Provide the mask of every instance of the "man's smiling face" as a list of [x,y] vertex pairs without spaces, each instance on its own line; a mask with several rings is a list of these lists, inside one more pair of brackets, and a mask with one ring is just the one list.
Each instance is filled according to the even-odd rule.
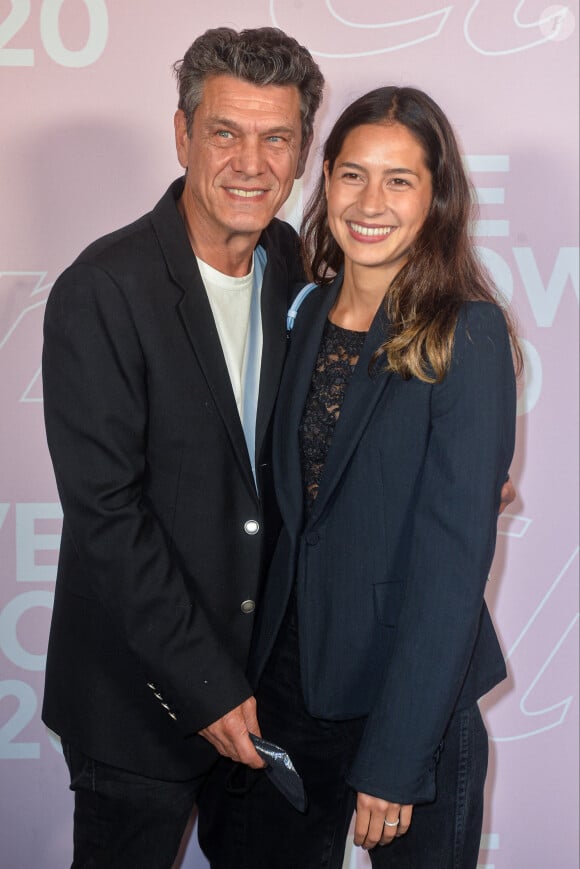
[[191,132],[188,137],[184,112],[178,111],[175,117],[176,142],[179,161],[187,171],[183,202],[196,253],[202,257],[204,246],[212,247],[229,242],[235,236],[247,236],[250,244],[255,244],[259,236],[287,199],[298,171],[301,147],[300,93],[294,85],[256,85],[229,75],[218,75],[209,78],[204,85],[202,100],[194,113]]

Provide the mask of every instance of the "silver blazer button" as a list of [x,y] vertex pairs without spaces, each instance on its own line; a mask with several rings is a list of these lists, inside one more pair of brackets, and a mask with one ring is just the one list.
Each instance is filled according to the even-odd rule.
[[250,614],[254,612],[255,608],[255,602],[250,599],[246,599],[241,604],[241,609],[242,613],[246,614]]
[[260,526],[258,520],[247,520],[244,524],[244,531],[249,535],[254,535],[258,533]]

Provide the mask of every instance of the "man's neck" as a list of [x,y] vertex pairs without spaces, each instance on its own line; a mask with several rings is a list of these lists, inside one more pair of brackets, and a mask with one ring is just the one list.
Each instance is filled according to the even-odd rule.
[[203,226],[194,226],[190,214],[181,198],[177,203],[178,209],[182,217],[193,252],[200,259],[221,273],[234,277],[241,277],[247,275],[251,271],[253,254],[255,248],[258,243],[261,233],[232,233],[219,239],[212,237],[203,231]]

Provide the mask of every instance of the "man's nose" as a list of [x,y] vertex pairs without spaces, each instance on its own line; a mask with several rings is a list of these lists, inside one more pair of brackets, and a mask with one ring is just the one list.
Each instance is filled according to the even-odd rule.
[[262,144],[257,137],[245,137],[240,142],[236,151],[233,163],[233,168],[237,171],[249,176],[254,176],[259,174],[264,171],[264,158]]

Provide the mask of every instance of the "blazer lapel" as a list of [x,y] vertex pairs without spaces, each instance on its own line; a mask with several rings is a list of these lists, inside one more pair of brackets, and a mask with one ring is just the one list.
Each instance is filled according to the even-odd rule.
[[261,297],[262,334],[263,338],[262,356],[256,424],[256,460],[259,460],[266,435],[272,416],[277,396],[287,348],[286,325],[286,315],[289,304],[288,297],[288,274],[286,266],[278,250],[268,244],[268,231],[266,230],[260,242],[266,248],[267,262],[263,278]]
[[381,363],[369,372],[369,367],[373,354],[384,341],[388,333],[388,322],[381,306],[367,335],[357,364],[347,388],[320,482],[318,494],[309,518],[309,524],[316,521],[322,512],[357,447],[361,437],[367,426],[378,401],[385,395],[392,373],[382,370]]
[[183,180],[178,179],[152,213],[152,220],[172,278],[184,293],[178,307],[186,331],[219,413],[227,430],[244,479],[255,496],[256,491],[242,426],[221,344],[209,302],[185,228],[175,204],[182,190]]
[[298,317],[290,337],[291,348],[285,368],[276,417],[274,440],[275,446],[276,480],[277,494],[281,512],[288,528],[296,532],[301,528],[303,513],[303,492],[299,437],[299,429],[325,324],[330,310],[335,300],[342,281],[340,276],[326,290],[316,291],[317,305],[313,312],[309,309],[307,318],[304,311]]
[[255,494],[255,486],[243,430],[220,340],[203,284],[198,272],[198,278],[183,295],[179,308],[186,331],[219,413],[227,430],[243,474],[248,484]]

